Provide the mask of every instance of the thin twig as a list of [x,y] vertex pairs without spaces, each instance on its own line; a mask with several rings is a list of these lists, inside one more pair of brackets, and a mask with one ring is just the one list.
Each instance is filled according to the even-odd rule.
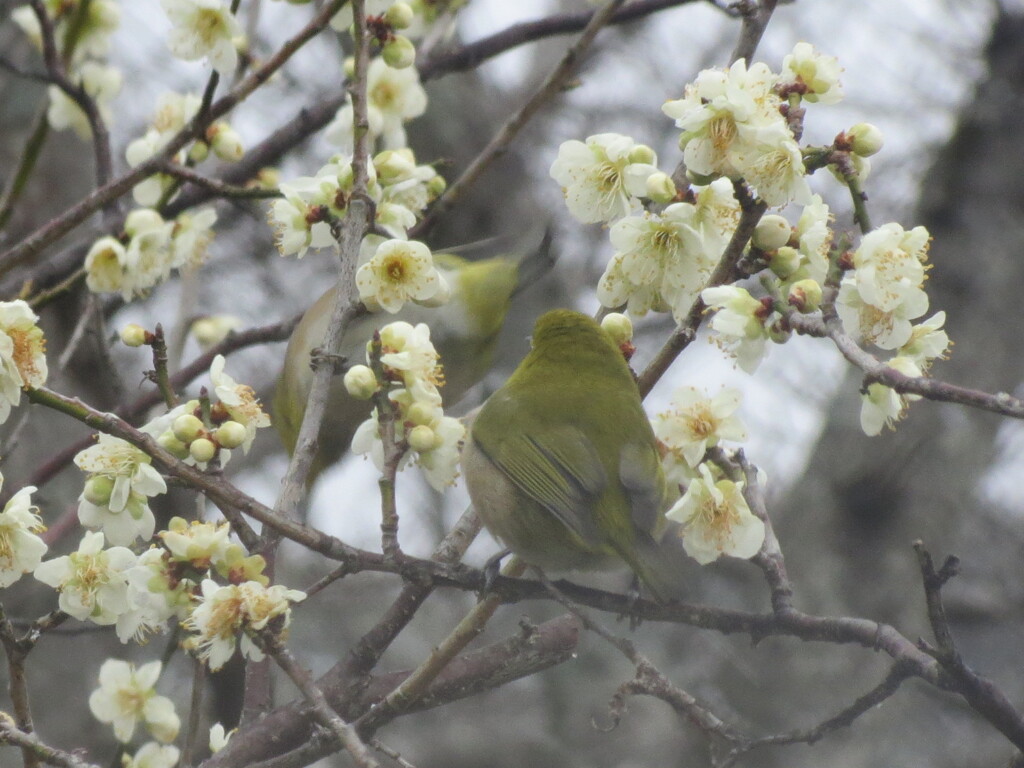
[[865,373],[865,383],[880,383],[902,394],[916,394],[933,401],[954,403],[983,410],[1018,419],[1024,419],[1024,401],[1005,392],[989,393],[960,386],[929,377],[913,377],[891,368],[863,349],[844,330],[831,305],[823,305],[823,316],[792,313],[788,315],[790,326],[799,333],[811,336],[829,338],[846,359]]
[[[337,738],[352,758],[356,765],[362,768],[379,768],[379,764],[370,754],[368,748],[359,736],[355,727],[341,719],[330,706],[323,693],[313,680],[311,674],[296,661],[288,649],[280,644],[276,636],[269,633],[262,633],[255,638],[265,652],[269,654],[294,683],[311,707],[313,715],[317,721]],[[360,0],[354,0],[358,8]]]
[[283,44],[278,51],[244,79],[228,93],[213,103],[201,119],[196,118],[169,140],[162,150],[125,173],[102,185],[63,213],[44,224],[11,248],[0,254],[0,276],[34,258],[50,245],[70,232],[94,213],[128,192],[138,183],[154,173],[190,141],[201,135],[208,125],[231,110],[265,82],[301,48],[324,28],[330,19],[346,0],[330,0],[302,30]]
[[568,49],[556,66],[541,85],[518,111],[512,115],[454,183],[450,185],[434,204],[429,212],[409,233],[412,238],[428,231],[435,221],[451,208],[499,154],[505,151],[520,131],[547,101],[563,90],[570,77],[575,73],[585,53],[598,33],[610,20],[614,13],[622,4],[624,0],[611,0],[595,12],[578,38]]

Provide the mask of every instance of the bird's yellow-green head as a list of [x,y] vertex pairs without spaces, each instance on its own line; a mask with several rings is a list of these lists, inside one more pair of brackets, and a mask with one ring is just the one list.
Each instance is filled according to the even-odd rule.
[[[409,304],[396,314],[379,314],[363,318],[350,325],[343,338],[341,352],[349,363],[364,363],[366,344],[375,330],[391,322],[427,323],[431,329],[431,338],[444,366],[446,383],[441,393],[447,406],[454,403],[487,372],[518,280],[520,260],[512,257],[499,257],[477,261],[469,261],[450,254],[434,254],[434,261],[453,291],[446,305],[434,308]],[[322,343],[336,298],[336,290],[332,288],[317,300],[305,314],[290,338],[273,401],[273,421],[289,454],[294,450],[312,383],[311,352]],[[310,480],[346,453],[356,428],[370,414],[370,404],[348,396],[339,375],[332,385]]]
[[551,571],[604,568],[624,561],[656,594],[660,592],[657,576],[649,566],[665,524],[666,488],[654,433],[643,409],[635,380],[617,345],[591,317],[569,310],[556,310],[543,315],[536,323],[531,350],[504,386],[489,398],[472,424],[463,460],[464,474],[473,503],[488,529],[528,563]]

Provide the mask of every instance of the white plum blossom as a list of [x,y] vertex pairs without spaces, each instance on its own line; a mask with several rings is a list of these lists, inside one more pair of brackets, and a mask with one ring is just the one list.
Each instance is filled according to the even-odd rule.
[[130,609],[118,617],[115,628],[119,639],[126,644],[130,639],[143,644],[151,633],[164,631],[168,620],[176,616],[183,619],[191,604],[190,588],[194,585],[170,567],[170,560],[162,549],[154,547],[142,552],[135,565],[127,570]]
[[[114,115],[109,105],[119,93],[123,83],[123,75],[119,69],[93,61],[85,61],[79,67],[76,74],[72,76],[77,83],[93,101],[104,124],[109,128]],[[54,130],[73,129],[78,136],[84,140],[91,136],[92,130],[86,114],[75,101],[57,86],[48,86],[49,103],[47,114],[47,121]]]
[[925,280],[927,255],[930,237],[923,225],[906,232],[898,223],[888,223],[865,235],[853,256],[854,275],[857,289],[863,301],[884,311],[889,311],[905,301],[907,294],[921,289]]
[[101,528],[109,541],[117,545],[129,545],[139,537],[146,541],[152,537],[155,526],[155,518],[148,505],[148,497],[166,493],[166,482],[153,465],[149,455],[122,439],[110,435],[100,434],[96,445],[79,452],[74,459],[76,465],[89,476],[79,500],[78,520],[86,527]]
[[673,469],[684,465],[689,468],[697,468],[709,448],[715,447],[723,440],[741,442],[747,439],[746,428],[735,414],[741,402],[741,396],[738,390],[727,388],[710,398],[703,391],[691,386],[676,388],[670,403],[670,409],[656,415],[652,421],[656,437],[663,443],[667,450],[664,461],[670,474],[674,475]]
[[147,742],[131,757],[126,756],[122,758],[121,768],[175,768],[180,757],[180,751],[174,745],[163,745],[156,742]]
[[89,698],[90,711],[99,721],[113,726],[115,736],[122,744],[130,741],[137,725],[141,721],[152,735],[161,742],[172,742],[177,736],[181,725],[173,704],[169,698],[156,694],[155,687],[162,668],[161,661],[153,661],[136,668],[133,664],[115,659],[107,659],[101,667],[99,674],[99,688],[93,691]]
[[432,432],[434,437],[432,448],[417,451],[417,462],[431,486],[439,492],[454,484],[459,473],[460,450],[465,439],[466,429],[459,419],[444,416],[427,426]]
[[572,140],[562,143],[550,170],[551,177],[561,185],[568,209],[573,216],[583,223],[607,222],[626,216],[637,206],[639,198],[647,195],[646,184],[648,177],[657,172],[656,156],[650,148],[638,144],[630,137],[613,133],[591,135],[583,142]]
[[380,328],[381,352],[381,364],[397,373],[413,401],[421,401],[440,406],[441,397],[437,390],[443,380],[441,368],[438,362],[439,356],[430,338],[430,328],[423,322],[415,326],[403,321],[397,321]]
[[270,417],[263,409],[253,389],[248,385],[238,383],[224,371],[226,361],[222,355],[217,355],[211,364],[210,375],[217,396],[232,420],[239,422],[246,428],[246,436],[242,444],[243,453],[248,453],[255,438],[257,429],[270,426]]
[[746,167],[756,156],[756,149],[771,147],[794,139],[779,110],[781,101],[773,90],[778,78],[766,65],[757,62],[749,68],[741,58],[727,70],[710,69],[701,71],[693,83],[686,86],[683,98],[666,102],[662,109],[682,130],[680,144],[688,171],[703,177],[725,176],[734,180],[743,176]]
[[744,483],[723,479],[716,481],[706,463],[699,466],[700,477],[691,481],[684,494],[667,513],[668,518],[681,524],[684,550],[702,565],[710,563],[724,555],[745,559],[749,559],[758,553],[765,539],[765,523],[752,513],[743,495]]
[[76,552],[43,562],[34,571],[34,578],[60,591],[59,606],[61,610],[82,621],[88,620],[100,625],[113,625],[120,615],[131,608],[128,597],[127,570],[136,563],[136,556],[127,548],[118,546],[103,550],[104,537],[102,532],[85,532]]
[[167,42],[174,55],[186,61],[207,59],[212,67],[223,76],[230,76],[236,68],[238,56],[233,38],[242,35],[242,28],[228,7],[220,0],[161,0],[161,4],[173,25]]
[[909,342],[913,332],[912,320],[927,313],[929,302],[927,294],[922,289],[915,289],[904,292],[899,303],[891,305],[888,310],[883,310],[865,301],[857,286],[856,277],[851,275],[843,279],[836,303],[836,309],[845,329],[851,336],[886,350],[894,350]]
[[309,249],[338,248],[337,241],[330,228],[328,201],[334,197],[338,189],[337,181],[322,177],[300,177],[289,183],[282,183],[279,187],[282,197],[271,204],[268,220],[275,231],[277,248],[282,256],[296,255],[301,259]]
[[248,581],[235,585],[221,586],[207,578],[201,583],[202,596],[199,604],[184,623],[185,628],[196,634],[187,641],[198,657],[206,662],[211,670],[215,671],[223,666],[234,653],[237,633],[241,632],[241,650],[246,657],[257,661],[263,658],[263,653],[244,630],[257,631],[264,630],[273,618],[283,617],[280,629],[285,629],[290,619],[290,604],[305,599],[305,594],[297,590],[291,590],[279,585],[268,587],[256,581]]
[[186,212],[178,215],[174,222],[171,232],[171,256],[170,263],[173,268],[189,267],[194,268],[200,266],[205,261],[207,250],[214,237],[212,229],[217,220],[216,212],[211,206]]
[[719,286],[702,290],[701,297],[710,309],[716,310],[709,326],[718,333],[717,342],[727,351],[735,356],[740,367],[749,373],[753,373],[763,359],[767,336],[766,322],[771,314],[762,301],[755,298],[745,289],[735,286]]
[[[45,530],[37,508],[31,502],[31,494],[37,489],[33,486],[27,486],[17,491],[0,513],[0,587],[5,588],[16,582],[24,574],[32,571],[40,564],[42,557],[47,550],[47,546],[37,534]],[[0,474],[0,486],[4,480]]]
[[20,402],[22,389],[42,387],[46,382],[48,371],[45,355],[45,338],[43,332],[37,325],[38,317],[24,300],[0,302],[0,423],[6,422],[12,408]]
[[381,308],[392,314],[398,312],[408,300],[422,303],[434,299],[438,294],[447,295],[448,289],[445,279],[434,266],[430,250],[422,242],[393,239],[381,243],[372,257],[360,265],[356,274],[356,282],[361,300],[371,311]]
[[798,248],[801,258],[801,268],[792,279],[810,278],[821,284],[825,284],[829,263],[829,255],[834,234],[830,228],[831,216],[829,208],[819,195],[812,195],[810,201],[804,207],[798,220],[795,231],[799,244]]
[[750,148],[741,150],[737,158],[744,179],[754,188],[761,199],[770,206],[783,206],[791,202],[803,205],[811,202],[811,193],[800,148],[792,138],[784,138],[765,144],[759,143]]
[[[371,146],[381,136],[386,149],[395,149],[407,146],[404,123],[424,114],[427,104],[427,95],[420,82],[419,75],[415,67],[395,69],[387,65],[383,58],[377,57],[370,62],[367,72],[367,107]],[[350,98],[339,110],[331,124],[325,130],[325,139],[351,153],[353,145],[353,109]]]
[[[909,403],[918,400],[922,396],[915,394],[901,394],[895,390],[882,384],[876,382],[870,384],[862,394],[862,405],[860,415],[861,429],[869,436],[876,436],[886,427],[892,427],[895,422],[902,419]],[[885,363],[891,368],[907,376],[920,377],[923,373],[919,365],[912,359],[905,357],[896,357]]]
[[677,318],[685,314],[715,266],[715,259],[706,252],[696,216],[696,208],[688,203],[676,203],[669,206],[660,214],[647,213],[641,216],[626,216],[611,226],[609,237],[616,251],[598,284],[597,295],[603,305],[611,309],[626,304],[631,314],[642,316],[652,309],[659,311],[672,311]]
[[778,86],[784,91],[793,90],[801,95],[804,100],[811,103],[834,104],[842,100],[843,92],[839,77],[843,70],[836,57],[821,54],[809,42],[798,42],[790,53],[784,57]]
[[927,370],[933,360],[946,357],[950,342],[948,335],[943,328],[946,316],[944,311],[940,311],[927,320],[913,327],[909,338],[898,351],[900,357],[908,358],[913,361],[923,370]]
[[[111,35],[120,25],[120,8],[116,0],[90,0],[83,19],[78,11],[84,4],[45,0],[44,5],[51,20],[55,22],[54,31],[57,40],[64,40],[71,24],[75,25],[76,41],[70,62],[77,64],[88,58],[104,58],[109,51]],[[42,35],[38,17],[27,4],[11,10],[10,17],[23,31],[37,49],[42,50]],[[74,12],[68,12],[69,4]]]
[[224,726],[219,722],[211,726],[209,733],[209,748],[212,753],[216,753],[225,747],[235,731],[226,732]]

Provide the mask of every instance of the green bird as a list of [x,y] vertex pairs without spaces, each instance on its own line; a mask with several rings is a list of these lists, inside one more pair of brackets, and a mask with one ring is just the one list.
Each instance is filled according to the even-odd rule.
[[644,411],[634,376],[615,342],[592,318],[574,311],[556,310],[544,314],[536,323],[531,350],[502,388],[491,395],[472,423],[463,456],[463,470],[472,503],[489,531],[523,560],[546,571],[607,569],[626,563],[660,600],[670,594],[659,567],[659,541],[666,525],[667,492],[654,432]]
[[[444,306],[433,308],[409,304],[396,314],[381,314],[360,318],[349,326],[342,340],[341,354],[349,364],[365,362],[366,345],[376,330],[391,322],[427,323],[431,329],[431,338],[444,366],[445,385],[442,391],[446,405],[454,403],[486,374],[491,365],[496,344],[514,293],[524,284],[524,276],[533,279],[536,265],[532,256],[520,261],[512,257],[498,257],[485,260],[469,261],[450,254],[434,254],[434,262],[452,289],[451,297]],[[289,454],[294,451],[312,383],[311,351],[322,344],[336,298],[336,287],[322,295],[305,314],[290,338],[272,403],[272,420]],[[309,477],[310,484],[325,469],[347,453],[355,430],[370,414],[372,404],[354,398],[346,392],[340,375],[332,382],[324,419],[319,434],[318,450]]]

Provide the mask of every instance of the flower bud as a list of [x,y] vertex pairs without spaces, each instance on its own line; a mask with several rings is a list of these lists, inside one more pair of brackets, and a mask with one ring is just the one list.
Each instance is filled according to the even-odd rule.
[[649,176],[646,181],[646,192],[648,197],[656,203],[664,204],[672,202],[677,197],[677,190],[675,185],[671,178],[668,174],[659,171]]
[[198,438],[189,444],[189,453],[194,460],[200,463],[206,463],[213,459],[217,452],[217,447],[215,443],[207,438]]
[[437,415],[438,407],[430,403],[421,401],[414,401],[409,407],[406,413],[406,420],[417,426],[422,425],[429,425],[434,422]]
[[610,336],[617,346],[630,342],[633,337],[633,327],[630,319],[627,315],[619,313],[610,313],[603,318],[601,322],[602,329]]
[[205,426],[199,418],[192,414],[183,414],[176,418],[172,425],[172,430],[175,437],[184,443],[189,444],[205,432]]
[[415,14],[411,6],[405,2],[394,2],[384,14],[385,21],[394,29],[406,29],[414,22]]
[[373,163],[380,181],[386,184],[398,179],[407,178],[415,172],[415,164],[406,153],[396,150],[384,150],[376,155],[373,159]]
[[151,231],[163,226],[164,220],[157,211],[147,208],[142,208],[131,211],[126,217],[124,227],[126,234],[133,237],[138,234]]
[[815,312],[820,306],[822,298],[822,288],[818,282],[812,279],[803,279],[793,284],[790,288],[787,302],[801,313],[808,313]]
[[93,475],[86,482],[83,491],[83,498],[87,501],[97,506],[104,506],[108,504],[111,498],[114,486],[114,482],[111,478],[104,475]]
[[254,181],[257,186],[262,189],[276,189],[280,182],[280,171],[276,167],[268,166],[260,169],[257,173]]
[[783,216],[775,214],[764,215],[755,228],[752,238],[752,242],[754,246],[764,251],[772,251],[780,248],[788,243],[792,233],[792,229],[788,221]]
[[229,420],[220,425],[214,433],[214,437],[218,445],[224,448],[231,449],[241,446],[245,441],[247,437],[247,431],[245,425],[233,420]]
[[138,347],[144,345],[146,342],[147,331],[138,324],[130,323],[121,330],[120,336],[123,343],[130,347]]
[[436,435],[433,429],[425,425],[417,425],[408,433],[408,442],[410,447],[417,452],[422,453],[433,449],[436,444]]
[[382,50],[382,56],[385,62],[391,67],[395,69],[403,69],[409,67],[414,63],[416,55],[415,46],[409,39],[402,35],[396,35],[385,44]]
[[189,448],[188,444],[178,439],[170,429],[160,435],[157,439],[158,444],[165,450],[180,460],[189,457]]
[[206,138],[217,157],[226,161],[238,161],[244,153],[241,137],[229,124],[223,121],[218,121],[207,129]]
[[361,400],[366,400],[372,397],[378,390],[378,383],[373,371],[366,365],[355,365],[346,372],[343,379],[346,389],[351,396]]
[[204,140],[196,140],[191,146],[188,151],[188,158],[195,164],[199,164],[206,160],[209,154],[209,144]]
[[194,321],[189,330],[198,343],[205,349],[213,346],[224,340],[230,332],[240,327],[242,322],[236,317],[231,315],[213,315],[200,318]]
[[881,130],[875,125],[868,123],[857,123],[846,132],[849,139],[851,150],[860,157],[868,157],[879,152],[885,142]]
[[787,279],[797,272],[801,264],[801,256],[798,250],[789,246],[782,246],[773,253],[769,262],[769,267],[773,273],[783,280]]
[[355,61],[354,57],[347,57],[344,62],[343,66],[343,70],[346,78],[353,79],[355,75]]
[[427,193],[430,199],[434,199],[442,194],[445,190],[447,186],[447,183],[443,176],[439,174],[431,178],[426,184]]
[[653,164],[656,159],[656,155],[652,149],[646,145],[638,144],[630,150],[628,157],[629,163]]
[[781,318],[769,324],[766,329],[768,337],[773,343],[782,344],[788,342],[792,335],[792,330],[788,324],[783,322]]

